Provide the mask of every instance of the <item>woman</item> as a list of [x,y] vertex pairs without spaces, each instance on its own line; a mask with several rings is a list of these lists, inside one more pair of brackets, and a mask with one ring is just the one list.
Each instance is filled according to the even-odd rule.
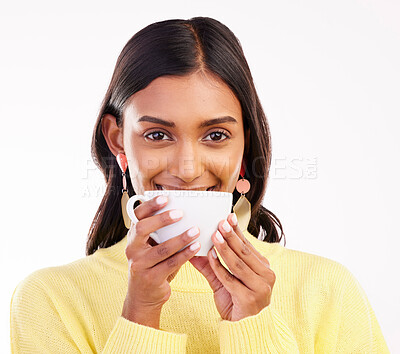
[[[92,144],[92,156],[105,176],[107,189],[89,232],[86,257],[67,265],[39,270],[24,279],[15,290],[11,306],[11,343],[13,352],[114,353],[190,352],[207,353],[292,353],[327,352],[384,353],[388,350],[372,308],[357,281],[344,266],[325,258],[284,248],[279,243],[284,235],[278,218],[261,205],[266,187],[271,158],[269,127],[255,89],[249,68],[238,40],[226,26],[211,18],[197,17],[189,20],[169,20],[151,24],[134,35],[122,50],[95,126]],[[149,233],[180,220],[179,211],[155,213],[169,201],[155,198],[136,207],[135,214],[140,221],[131,226],[125,215],[126,192],[131,196],[151,189],[211,189],[233,193],[233,200],[242,218],[238,221],[234,212],[221,222],[212,236],[214,246],[207,257],[195,257],[198,247],[185,247],[200,235],[195,227],[159,245],[149,239]],[[250,183],[250,191],[236,190],[238,180],[246,178]],[[246,199],[252,205],[246,213]]]

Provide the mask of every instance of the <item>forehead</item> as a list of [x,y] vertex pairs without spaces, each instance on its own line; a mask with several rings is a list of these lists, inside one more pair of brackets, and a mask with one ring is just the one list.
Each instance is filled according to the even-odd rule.
[[242,127],[242,115],[240,103],[234,94],[224,82],[216,77],[208,74],[198,73],[181,77],[175,76],[165,76],[159,77],[154,80],[144,89],[136,93],[130,97],[127,103],[124,114],[129,123],[134,124],[142,115],[148,115],[174,121],[179,125],[180,121],[185,124],[196,123],[202,120],[212,118],[229,115],[234,117]]

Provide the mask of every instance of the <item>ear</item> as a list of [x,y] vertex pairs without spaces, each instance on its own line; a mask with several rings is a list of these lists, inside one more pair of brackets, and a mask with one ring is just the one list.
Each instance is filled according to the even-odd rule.
[[123,138],[123,134],[122,129],[117,126],[116,117],[110,114],[107,114],[102,117],[101,126],[103,135],[105,139],[110,150],[115,157],[119,153],[124,152]]

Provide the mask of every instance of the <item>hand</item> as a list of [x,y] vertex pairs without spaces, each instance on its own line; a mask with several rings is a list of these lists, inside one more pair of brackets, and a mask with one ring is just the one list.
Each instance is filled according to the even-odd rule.
[[171,294],[170,282],[184,263],[195,255],[200,248],[193,249],[198,242],[181,250],[199,236],[199,228],[196,235],[190,237],[187,231],[156,246],[152,246],[149,242],[149,234],[157,230],[180,220],[182,216],[175,219],[171,218],[170,210],[153,216],[156,211],[164,207],[167,203],[157,205],[156,197],[139,205],[134,211],[139,221],[131,227],[128,233],[128,240],[125,252],[129,265],[128,290],[124,304],[122,316],[131,321],[158,329],[162,306],[169,298]]
[[[195,257],[190,260],[193,266],[205,276],[211,287],[214,293],[214,299],[217,309],[223,320],[237,321],[246,317],[258,314],[260,311],[270,304],[272,291],[275,281],[275,274],[270,268],[268,260],[257,251],[245,237],[238,226],[235,215],[232,212],[228,217],[230,227],[230,231],[225,231],[222,226],[226,220],[219,222],[218,229],[212,236],[212,240],[216,249],[231,272],[224,267],[218,258],[216,259],[212,256],[213,247],[209,252],[207,257]],[[220,243],[217,237],[218,234],[222,235],[223,243]]]

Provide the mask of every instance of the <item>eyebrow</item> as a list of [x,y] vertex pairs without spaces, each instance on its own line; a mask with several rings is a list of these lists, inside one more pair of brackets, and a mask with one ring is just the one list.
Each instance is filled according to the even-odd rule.
[[[236,119],[230,116],[224,116],[222,117],[214,118],[207,120],[204,121],[199,124],[199,128],[203,128],[209,126],[217,124],[226,123],[233,123],[237,124],[238,123]],[[138,122],[149,122],[158,124],[163,125],[167,127],[175,128],[176,126],[174,122],[169,121],[156,117],[148,116],[146,115],[139,118]]]

